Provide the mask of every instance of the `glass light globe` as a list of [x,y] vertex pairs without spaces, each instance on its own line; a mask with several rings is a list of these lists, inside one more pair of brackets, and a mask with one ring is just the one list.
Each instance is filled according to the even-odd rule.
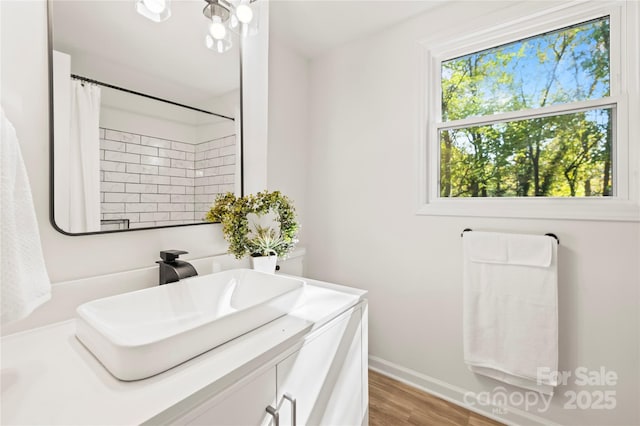
[[245,24],[250,23],[253,18],[254,13],[250,6],[247,4],[240,4],[236,9],[235,13],[239,21]]
[[233,6],[233,12],[230,17],[228,23],[228,29],[243,37],[257,34],[260,20],[260,7],[249,0],[229,0]]
[[163,12],[165,10],[166,6],[166,1],[164,0],[143,0],[143,2],[147,9],[151,12],[155,14],[159,14]]
[[171,0],[137,0],[135,4],[136,11],[141,15],[150,20],[158,23],[167,20],[171,15],[171,11],[170,6]]
[[230,37],[226,37],[222,39],[215,39],[208,33],[205,38],[206,47],[211,50],[215,51],[219,53],[223,53],[227,51],[232,47],[232,43]]
[[212,49],[213,49],[215,42],[215,41],[211,35],[207,34],[205,38],[205,41],[207,48]]
[[209,32],[212,37],[217,40],[221,40],[221,39],[225,38],[227,32],[226,28],[222,22],[220,17],[215,16],[212,18],[212,22],[209,27]]

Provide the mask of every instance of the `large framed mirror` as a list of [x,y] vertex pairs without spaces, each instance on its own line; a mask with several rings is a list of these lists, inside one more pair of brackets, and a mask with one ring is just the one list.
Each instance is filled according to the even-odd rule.
[[242,193],[241,75],[240,40],[235,38],[230,50],[220,54],[206,47],[205,38],[208,23],[202,11],[207,2],[200,0],[171,1],[171,18],[162,22],[154,22],[136,12],[135,0],[88,1],[68,0],[48,0],[50,65],[51,157],[51,222],[63,234],[76,235],[204,224],[204,217],[218,194],[229,192]]

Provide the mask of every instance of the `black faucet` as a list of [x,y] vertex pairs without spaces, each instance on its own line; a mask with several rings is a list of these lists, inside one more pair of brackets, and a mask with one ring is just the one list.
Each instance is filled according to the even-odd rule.
[[198,275],[196,269],[189,263],[185,261],[177,260],[180,255],[189,253],[188,252],[179,250],[168,250],[160,252],[161,261],[156,261],[159,265],[159,285],[176,282],[182,279]]

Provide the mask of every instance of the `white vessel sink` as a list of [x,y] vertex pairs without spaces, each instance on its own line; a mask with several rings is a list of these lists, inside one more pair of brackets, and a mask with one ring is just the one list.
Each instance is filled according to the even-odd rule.
[[179,282],[95,300],[78,306],[76,318],[76,336],[115,377],[128,381],[146,378],[164,371],[286,314],[294,308],[302,292],[304,281],[245,269],[237,269],[186,279]]

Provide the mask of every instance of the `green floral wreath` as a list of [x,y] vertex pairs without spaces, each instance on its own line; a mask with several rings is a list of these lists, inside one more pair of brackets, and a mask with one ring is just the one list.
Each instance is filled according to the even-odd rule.
[[249,238],[250,229],[247,215],[251,213],[263,215],[273,211],[280,225],[280,232],[278,244],[272,251],[282,258],[292,251],[298,241],[297,234],[299,227],[292,202],[278,191],[269,192],[265,191],[237,198],[233,193],[219,194],[214,204],[206,215],[205,219],[210,222],[221,222],[225,239],[229,242],[229,253],[239,259],[248,254],[257,253],[255,241]]

